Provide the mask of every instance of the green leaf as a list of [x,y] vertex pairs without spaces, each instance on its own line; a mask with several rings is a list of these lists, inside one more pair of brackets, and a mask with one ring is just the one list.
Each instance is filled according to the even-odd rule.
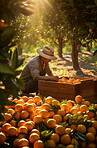
[[5,104],[6,99],[5,96],[5,91],[4,90],[0,88],[0,110],[1,108],[0,112],[1,112]]
[[18,59],[17,68],[23,64],[24,58],[22,59]]
[[14,27],[6,27],[2,33],[1,32],[0,39],[0,48],[4,48],[5,47],[9,44],[10,44],[16,32]]
[[17,48],[16,48],[13,54],[12,63],[12,68],[15,69],[17,68],[18,56],[18,52]]
[[94,57],[97,53],[97,50],[95,50],[93,54]]
[[24,89],[25,87],[24,82],[20,79],[16,79],[16,81],[18,85],[21,89]]
[[97,0],[95,0],[95,4],[97,5]]
[[0,63],[0,73],[9,74],[14,75],[14,72],[11,67],[7,64]]
[[74,7],[74,3],[73,0],[69,0],[71,6]]

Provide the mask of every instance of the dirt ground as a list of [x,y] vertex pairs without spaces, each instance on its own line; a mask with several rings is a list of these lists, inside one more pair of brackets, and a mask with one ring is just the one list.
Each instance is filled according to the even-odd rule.
[[60,70],[64,70],[64,68],[67,72],[67,75],[65,72],[65,76],[69,76],[70,77],[74,76],[79,77],[90,77],[97,78],[97,56],[95,56],[94,58],[93,53],[85,51],[84,52],[80,52],[78,58],[79,66],[82,72],[78,71],[76,72],[74,69],[73,71],[72,60],[69,56],[69,58],[67,57],[63,59],[59,58],[57,60],[57,64],[56,71]]

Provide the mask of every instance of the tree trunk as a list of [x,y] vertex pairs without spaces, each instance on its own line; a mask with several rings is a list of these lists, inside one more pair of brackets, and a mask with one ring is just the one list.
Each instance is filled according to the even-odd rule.
[[76,70],[80,70],[78,60],[78,55],[77,44],[75,40],[73,40],[72,43],[72,55],[71,53],[72,59],[73,69]]
[[58,39],[58,55],[61,59],[62,57],[62,38],[60,36]]

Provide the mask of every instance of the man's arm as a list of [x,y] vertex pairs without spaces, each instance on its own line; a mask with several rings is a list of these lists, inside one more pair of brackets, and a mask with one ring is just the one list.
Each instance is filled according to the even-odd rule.
[[41,80],[56,81],[60,80],[59,79],[59,77],[57,76],[37,76],[36,79],[36,81]]

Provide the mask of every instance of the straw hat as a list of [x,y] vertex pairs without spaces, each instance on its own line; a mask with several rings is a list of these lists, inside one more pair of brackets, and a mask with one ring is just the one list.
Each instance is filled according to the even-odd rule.
[[51,47],[47,45],[43,48],[45,49],[37,49],[38,54],[43,57],[48,59],[53,60],[57,59],[54,55],[54,49]]

